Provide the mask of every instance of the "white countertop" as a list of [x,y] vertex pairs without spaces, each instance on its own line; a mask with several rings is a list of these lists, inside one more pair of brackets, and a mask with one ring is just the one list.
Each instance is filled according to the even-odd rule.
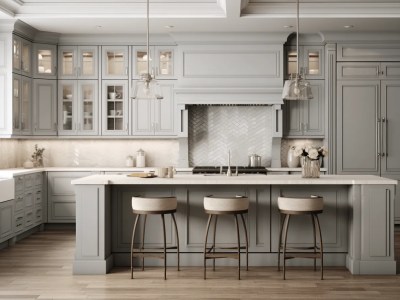
[[320,185],[346,185],[369,184],[397,184],[396,180],[389,179],[371,175],[323,175],[319,178],[302,178],[301,175],[250,175],[246,174],[229,177],[225,175],[205,175],[177,175],[173,178],[140,178],[128,177],[125,175],[94,175],[78,179],[71,181],[75,185],[120,185],[240,185],[302,185],[307,184]]

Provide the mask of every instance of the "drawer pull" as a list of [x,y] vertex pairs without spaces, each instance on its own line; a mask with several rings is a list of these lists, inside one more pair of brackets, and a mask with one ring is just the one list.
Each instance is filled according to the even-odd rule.
[[20,220],[23,219],[22,215],[21,217],[19,217],[15,220],[18,221]]

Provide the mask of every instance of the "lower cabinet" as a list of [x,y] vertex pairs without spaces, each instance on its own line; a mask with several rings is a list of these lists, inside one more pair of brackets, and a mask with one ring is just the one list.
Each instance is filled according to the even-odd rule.
[[[92,172],[48,172],[47,176],[48,184],[48,223],[75,223],[76,215],[76,207],[74,186],[71,183],[72,180],[83,177],[88,176],[96,174]],[[36,211],[37,214],[41,212]]]
[[8,200],[10,201],[1,202],[0,205],[0,242],[6,240],[12,236],[13,232],[13,216],[14,200]]

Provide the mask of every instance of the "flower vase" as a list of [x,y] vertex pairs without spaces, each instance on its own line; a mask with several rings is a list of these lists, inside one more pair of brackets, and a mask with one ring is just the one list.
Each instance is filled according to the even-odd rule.
[[320,164],[319,159],[314,160],[307,157],[304,157],[304,164],[302,167],[302,177],[305,178],[319,178],[320,176]]
[[295,151],[293,149],[289,149],[287,156],[287,164],[289,168],[295,168],[299,166],[300,159],[299,157],[295,155]]

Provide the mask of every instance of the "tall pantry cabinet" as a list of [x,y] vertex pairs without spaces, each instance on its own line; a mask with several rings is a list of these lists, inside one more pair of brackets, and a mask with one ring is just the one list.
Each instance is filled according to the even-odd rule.
[[[396,62],[339,62],[337,66],[337,164],[337,174],[370,174],[400,180],[400,138],[400,120],[399,116],[400,108],[400,63]],[[400,224],[400,201],[399,192],[397,192],[395,203],[395,222]]]

